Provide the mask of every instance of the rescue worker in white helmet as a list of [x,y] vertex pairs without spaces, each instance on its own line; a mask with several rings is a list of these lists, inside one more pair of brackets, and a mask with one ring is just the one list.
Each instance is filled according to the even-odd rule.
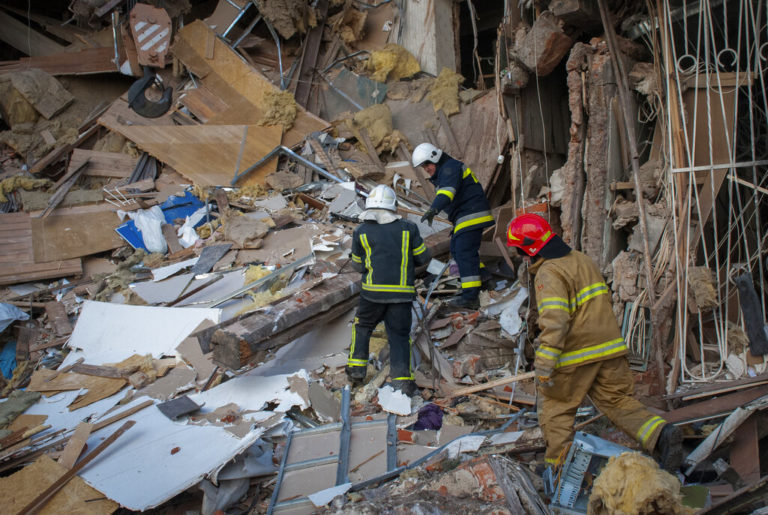
[[538,408],[539,422],[547,444],[545,459],[551,465],[558,465],[574,435],[574,421],[577,410],[587,395],[598,409],[623,431],[637,440],[649,453],[654,454],[662,467],[671,472],[678,469],[682,460],[682,433],[679,428],[647,410],[645,406],[632,397],[634,384],[627,357],[628,350],[613,312],[611,294],[595,262],[585,254],[571,248],[556,234],[544,218],[533,214],[523,214],[512,220],[508,227],[508,246],[517,248],[519,254],[530,261],[528,271],[534,278],[535,301],[538,308],[539,344],[536,350],[534,366],[539,397]]
[[353,384],[364,382],[367,370],[370,338],[376,326],[383,320],[389,344],[391,386],[410,396],[417,392],[411,365],[412,344],[410,337],[412,318],[411,306],[416,294],[414,284],[415,267],[426,264],[431,258],[415,223],[401,218],[397,213],[395,192],[387,186],[379,185],[372,189],[366,201],[366,209],[359,217],[363,223],[356,228],[353,234],[351,261],[362,274],[362,282],[358,308],[356,313],[346,373]]
[[488,201],[482,187],[471,169],[430,143],[421,143],[414,150],[412,156],[413,167],[422,167],[436,187],[435,199],[420,221],[431,224],[437,212],[444,211],[454,227],[450,243],[450,253],[458,265],[461,284],[461,295],[449,301],[449,307],[475,309],[479,307],[479,293],[482,282],[479,252],[483,229],[495,225]]

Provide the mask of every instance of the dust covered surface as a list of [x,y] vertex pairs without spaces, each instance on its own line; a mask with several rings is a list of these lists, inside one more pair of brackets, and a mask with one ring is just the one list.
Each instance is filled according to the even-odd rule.
[[354,43],[363,39],[365,35],[364,27],[367,19],[367,13],[358,10],[354,8],[350,8],[335,15],[329,19],[329,23],[334,31],[338,33],[342,41],[348,45],[353,45]]
[[690,267],[688,271],[688,281],[694,298],[697,305],[700,310],[707,310],[719,305],[717,297],[717,293],[714,286],[713,276],[711,270],[707,267],[701,266],[699,267]]
[[259,11],[266,19],[270,21],[279,34],[286,39],[289,39],[297,33],[306,33],[310,25],[310,21],[314,19],[310,12],[308,2],[301,0],[257,0],[256,2]]

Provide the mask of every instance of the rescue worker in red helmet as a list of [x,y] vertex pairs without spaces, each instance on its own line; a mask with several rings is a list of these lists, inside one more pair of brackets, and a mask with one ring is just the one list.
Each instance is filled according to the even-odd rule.
[[612,309],[611,294],[595,262],[586,255],[569,247],[552,229],[544,218],[533,214],[523,214],[510,221],[507,232],[508,246],[517,248],[519,253],[530,260],[529,273],[534,276],[534,291],[538,308],[539,342],[534,363],[539,399],[538,407],[539,420],[547,445],[545,457],[548,464],[557,465],[567,446],[573,440],[575,415],[585,396],[589,395],[595,406],[622,430],[633,437],[650,453],[655,453],[662,467],[669,471],[678,470],[682,460],[682,433],[679,428],[648,411],[643,404],[632,397],[634,383],[627,359],[628,351]]
[[481,270],[482,266],[479,255],[483,229],[495,225],[495,221],[491,213],[488,201],[481,185],[470,168],[433,145],[429,143],[421,143],[413,150],[412,161],[414,168],[422,167],[429,177],[430,182],[437,187],[435,197],[430,207],[421,218],[421,222],[427,222],[431,227],[433,219],[439,211],[444,211],[454,227],[450,242],[450,253],[458,265],[461,283],[461,294],[447,303],[450,309],[479,309],[479,295],[482,283]]

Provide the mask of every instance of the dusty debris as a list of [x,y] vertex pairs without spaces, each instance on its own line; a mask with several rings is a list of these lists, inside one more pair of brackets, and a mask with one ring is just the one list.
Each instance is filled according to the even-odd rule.
[[365,37],[365,28],[367,16],[367,12],[359,10],[353,7],[348,7],[341,12],[329,18],[328,23],[334,31],[338,33],[341,39],[345,44],[354,46],[354,43],[361,40]]

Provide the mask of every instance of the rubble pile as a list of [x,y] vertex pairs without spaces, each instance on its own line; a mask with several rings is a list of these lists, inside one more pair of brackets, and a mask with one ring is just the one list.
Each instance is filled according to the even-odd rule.
[[[102,513],[155,510],[214,513],[737,513],[761,508],[768,498],[765,420],[768,403],[765,234],[768,109],[765,96],[766,23],[754,0],[699,4],[555,0],[502,7],[461,2],[197,1],[135,2],[76,0],[28,6],[0,5],[0,495],[7,513]],[[596,261],[607,280],[635,379],[635,396],[655,413],[684,430],[684,465],[672,474],[662,471],[635,441],[612,426],[590,401],[577,408],[574,442],[553,468],[545,464],[533,367],[538,316],[532,279],[520,257],[507,248],[507,224],[523,212],[542,215],[567,244]],[[352,238],[369,191],[381,183],[395,189],[399,216],[416,224],[434,260],[417,271],[412,366],[418,391],[412,398],[390,387],[387,336],[381,325],[371,339],[366,381],[352,388],[345,373],[361,281],[350,260]],[[452,226],[445,217],[423,222],[436,188],[410,157],[421,142],[430,142],[469,167],[488,197],[496,224],[483,232],[480,309],[446,311],[446,302],[462,290],[458,269],[450,254]]]

